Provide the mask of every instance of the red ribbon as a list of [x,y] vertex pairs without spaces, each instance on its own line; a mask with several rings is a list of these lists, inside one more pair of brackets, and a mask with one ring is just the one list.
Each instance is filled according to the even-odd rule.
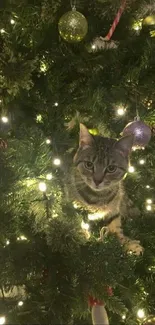
[[[89,296],[88,298],[88,302],[91,307],[96,305],[103,306],[105,305],[104,302],[92,297],[93,296]],[[109,285],[106,290],[107,290],[108,295],[111,296],[113,295],[113,290]]]

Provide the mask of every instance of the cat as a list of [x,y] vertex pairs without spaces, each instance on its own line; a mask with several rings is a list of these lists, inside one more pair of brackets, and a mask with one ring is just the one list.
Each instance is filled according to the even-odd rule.
[[[130,153],[133,145],[133,135],[123,137],[118,140],[97,135],[94,136],[90,134],[86,126],[80,123],[79,147],[73,159],[73,166],[71,174],[72,190],[71,189],[72,198],[91,213],[100,213],[100,215],[103,219],[107,230],[109,232],[115,233],[120,241],[128,251],[131,251],[138,255],[144,251],[138,240],[132,240],[124,235],[121,223],[121,216],[126,213],[128,209],[125,209],[125,192],[123,188],[123,179],[128,170]],[[103,238],[105,227],[102,227],[100,234],[100,238]]]

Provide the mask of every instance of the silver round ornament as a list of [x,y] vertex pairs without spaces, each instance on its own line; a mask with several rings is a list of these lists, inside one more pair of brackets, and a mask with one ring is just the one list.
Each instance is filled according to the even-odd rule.
[[139,117],[136,117],[135,120],[127,124],[122,133],[123,136],[128,136],[126,135],[132,134],[134,135],[134,139],[133,146],[141,148],[146,146],[149,142],[151,138],[151,130],[150,128],[145,122],[141,121]]
[[84,15],[77,11],[76,10],[74,7],[71,11],[69,11],[62,16],[59,21],[58,26],[59,32],[62,38],[66,41],[70,43],[77,43],[83,40],[86,35],[88,31],[88,24],[86,19]]

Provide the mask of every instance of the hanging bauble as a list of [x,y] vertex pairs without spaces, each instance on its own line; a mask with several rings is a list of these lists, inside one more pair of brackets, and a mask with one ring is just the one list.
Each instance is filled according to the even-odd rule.
[[142,121],[141,121],[139,117],[136,117],[134,121],[127,124],[122,133],[123,136],[130,135],[128,134],[132,134],[134,135],[134,139],[133,146],[139,148],[145,147],[149,142],[151,138],[151,130],[149,126],[147,125]]
[[147,317],[143,322],[142,325],[155,325],[155,316],[151,316]]
[[151,15],[144,18],[142,22],[142,26],[144,31],[149,32],[150,36],[154,37],[155,35],[155,14],[153,15]]
[[83,40],[87,33],[88,29],[88,24],[86,19],[84,16],[84,15],[77,11],[76,10],[74,7],[72,10],[64,14],[60,19],[58,25],[59,32],[62,38],[66,41],[70,43],[77,43]]

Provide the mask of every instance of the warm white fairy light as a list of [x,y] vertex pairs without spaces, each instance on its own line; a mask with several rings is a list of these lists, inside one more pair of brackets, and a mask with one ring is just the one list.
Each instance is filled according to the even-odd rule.
[[81,228],[85,230],[88,230],[89,228],[89,224],[84,222],[83,220],[81,223]]
[[122,315],[122,319],[125,320],[126,319],[126,315],[124,315],[126,314]]
[[73,206],[76,210],[78,207],[79,206],[75,203],[74,202]]
[[96,49],[96,45],[94,44],[93,43],[91,47],[94,51]]
[[51,173],[50,173],[46,175],[46,179],[49,180],[51,180],[53,177]]
[[42,121],[42,115],[40,114],[39,113],[36,117],[36,121],[39,123],[43,122]]
[[145,164],[145,160],[144,159],[140,159],[139,162],[139,164],[144,165]]
[[151,211],[152,210],[152,206],[151,205],[147,205],[146,208],[147,211]]
[[18,306],[23,306],[24,302],[23,304],[23,301],[19,301],[18,304]]
[[150,187],[150,185],[146,185],[146,188],[149,189]]
[[152,204],[152,199],[148,199],[145,201],[149,204]]
[[26,239],[28,238],[23,235],[22,235],[18,237],[17,238],[18,242],[20,240],[25,241],[23,240],[28,240]]
[[120,116],[123,116],[125,113],[125,109],[123,107],[119,107],[117,110],[117,114]]
[[131,174],[132,173],[135,171],[135,168],[132,166],[129,166],[128,170]]
[[8,240],[6,240],[6,245],[9,245],[10,243],[10,241]]
[[53,162],[54,165],[59,166],[61,164],[61,160],[59,158],[55,158]]
[[46,183],[44,182],[40,182],[39,185],[39,189],[41,192],[45,192],[47,188]]
[[50,139],[46,139],[46,144],[50,144],[51,142],[51,140]]
[[10,22],[12,25],[15,24],[15,20],[13,19],[11,19]]
[[59,105],[58,102],[55,102],[54,106],[55,105],[57,107]]
[[5,316],[0,316],[0,325],[1,325],[5,324],[6,320]]
[[145,318],[145,313],[144,309],[139,309],[137,312],[137,314],[138,318],[142,319]]
[[3,34],[5,33],[5,31],[3,27],[1,30],[0,28],[0,33]]
[[8,123],[8,117],[5,116],[4,115],[1,119],[3,123]]
[[46,63],[45,62],[41,62],[40,65],[40,71],[42,72],[46,72],[48,68],[47,67]]

